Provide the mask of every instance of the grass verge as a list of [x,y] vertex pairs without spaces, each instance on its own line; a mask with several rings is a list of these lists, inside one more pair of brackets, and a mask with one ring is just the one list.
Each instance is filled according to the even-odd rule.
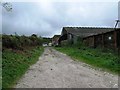
[[114,74],[116,74],[120,73],[120,58],[112,53],[108,52],[101,52],[103,51],[99,49],[95,49],[84,47],[85,48],[81,47],[83,48],[74,47],[65,46],[61,47],[55,47],[55,49],[62,52],[66,54],[74,59],[76,59],[80,61],[84,62],[95,67],[100,68],[103,70],[110,72]]
[[19,51],[15,50],[5,49],[2,54],[2,88],[12,88],[14,85],[27,70],[29,67],[31,65],[35,63],[37,62],[35,61],[37,61],[39,57],[42,53],[44,51],[43,47],[32,47],[32,50],[30,47],[28,50],[28,48],[23,51]]

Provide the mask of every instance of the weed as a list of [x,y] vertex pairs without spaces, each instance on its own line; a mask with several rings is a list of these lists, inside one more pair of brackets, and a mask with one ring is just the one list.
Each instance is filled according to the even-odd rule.
[[5,49],[3,53],[2,54],[2,87],[5,88],[9,88],[13,87],[13,86],[26,71],[29,67],[29,66],[33,64],[37,61],[39,56],[42,54],[43,50],[43,48],[41,47],[35,47],[31,49],[27,49],[23,51],[16,51],[18,50],[14,51],[9,49]]
[[57,49],[57,50],[62,52],[65,53],[73,58],[81,61],[91,65],[97,67],[101,68],[110,72],[118,74],[120,71],[120,58],[116,55],[110,52],[103,52],[102,50],[98,49],[94,49],[86,47],[78,47],[74,46],[72,47],[66,46],[62,46],[64,47],[58,47],[54,48]]

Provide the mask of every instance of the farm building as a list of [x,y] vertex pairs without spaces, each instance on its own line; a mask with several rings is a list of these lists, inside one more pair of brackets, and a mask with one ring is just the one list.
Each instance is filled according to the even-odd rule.
[[63,27],[62,31],[61,36],[58,41],[59,44],[62,44],[63,41],[65,41],[70,44],[75,44],[80,41],[78,40],[81,39],[88,47],[92,47],[96,48],[97,47],[106,48],[115,49],[115,50],[120,48],[120,28],[115,28],[117,29],[111,28],[103,28],[87,27]]
[[60,44],[64,41],[66,41],[70,44],[76,44],[80,38],[81,39],[82,39],[89,36],[95,35],[101,33],[110,32],[108,31],[113,31],[113,28],[103,28],[89,27],[63,27],[62,31],[61,36],[59,39],[59,44]]
[[52,39],[52,45],[54,46],[58,45],[58,42],[60,35],[54,35]]
[[83,41],[87,46],[97,48],[95,47],[100,47],[104,48],[105,46],[105,48],[116,49],[120,48],[120,28],[116,28],[118,29],[114,29],[111,31],[106,32],[97,34],[91,35],[87,37],[85,37],[84,36]]

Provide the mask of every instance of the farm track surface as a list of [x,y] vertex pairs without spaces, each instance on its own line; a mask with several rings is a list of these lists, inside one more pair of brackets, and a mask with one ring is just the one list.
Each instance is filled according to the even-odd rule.
[[75,61],[65,54],[61,53],[50,47],[46,47],[44,52],[40,58],[39,59],[37,63],[31,66],[22,78],[16,83],[15,88],[118,88],[118,76],[116,75],[110,74],[106,72],[98,70],[97,70],[86,64],[81,62]]

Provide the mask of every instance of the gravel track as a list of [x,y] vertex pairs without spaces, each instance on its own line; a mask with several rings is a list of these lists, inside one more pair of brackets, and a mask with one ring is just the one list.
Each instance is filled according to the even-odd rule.
[[81,62],[75,61],[66,55],[57,51],[52,48],[48,47],[46,47],[44,52],[42,55],[39,59],[37,63],[31,66],[25,74],[18,82],[15,86],[15,88],[118,88],[118,76],[116,75],[109,74],[109,73],[98,70],[95,69],[86,64]]

